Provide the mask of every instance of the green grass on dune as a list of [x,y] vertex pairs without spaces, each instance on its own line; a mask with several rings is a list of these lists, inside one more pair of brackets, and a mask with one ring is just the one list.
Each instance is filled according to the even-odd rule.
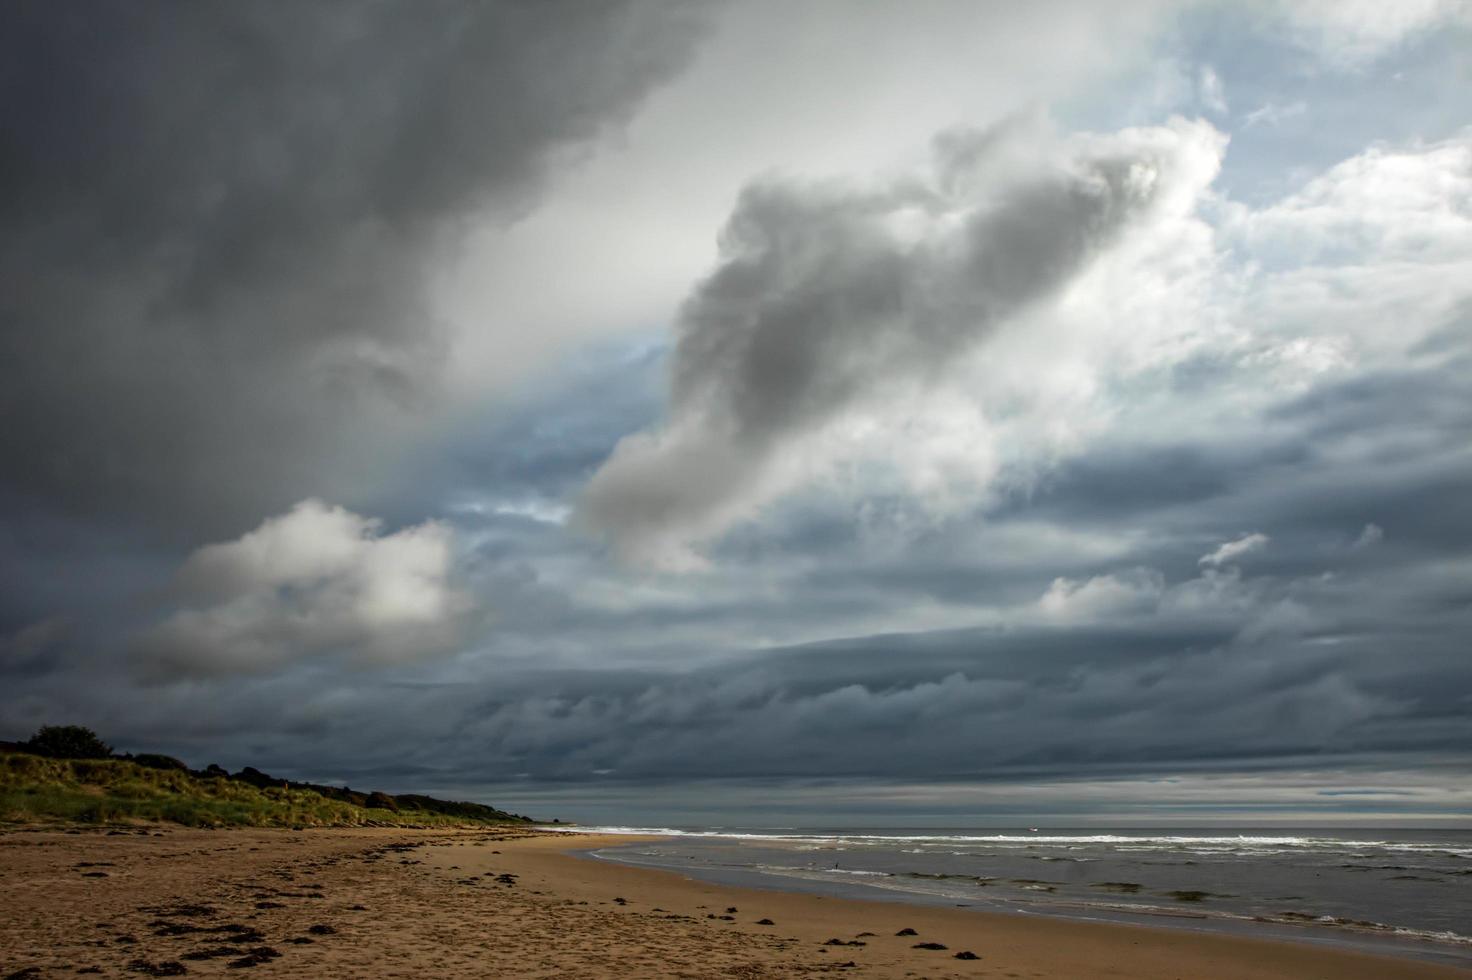
[[144,767],[126,760],[77,760],[48,758],[22,753],[0,754],[0,823],[73,822],[91,824],[123,823],[135,821],[166,821],[193,827],[251,826],[255,827],[450,826],[491,825],[507,821],[440,814],[424,810],[375,808],[327,798],[315,790],[273,786],[261,788],[235,779]]

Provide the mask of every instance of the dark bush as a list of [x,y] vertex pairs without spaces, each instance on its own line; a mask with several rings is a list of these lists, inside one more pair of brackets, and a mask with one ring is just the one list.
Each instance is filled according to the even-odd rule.
[[371,808],[376,808],[394,811],[398,811],[398,804],[394,797],[379,791],[374,791],[369,794],[367,798],[366,805]]
[[43,726],[25,744],[25,748],[30,752],[55,758],[80,759],[109,758],[112,754],[112,748],[101,740],[91,729],[82,726],[66,725],[62,726]]
[[414,809],[455,818],[475,820],[517,820],[530,822],[529,818],[512,814],[481,804],[467,802],[447,801],[416,794],[400,794],[396,798],[401,808]]
[[252,766],[246,766],[239,772],[230,777],[235,780],[245,782],[258,788],[264,788],[281,784],[281,780],[276,779]]
[[132,757],[132,761],[142,766],[154,769],[188,771],[188,766],[181,760],[167,755],[152,753],[141,753]]

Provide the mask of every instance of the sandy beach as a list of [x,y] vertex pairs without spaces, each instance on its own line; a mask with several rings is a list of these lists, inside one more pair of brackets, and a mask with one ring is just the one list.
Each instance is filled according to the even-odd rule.
[[254,969],[266,975],[356,977],[784,977],[832,973],[885,977],[1335,978],[1466,977],[1472,970],[1273,941],[841,899],[720,886],[567,854],[570,849],[608,846],[621,838],[558,834],[382,830],[214,831],[152,828],[124,833],[9,832],[0,837],[0,977],[211,975]]

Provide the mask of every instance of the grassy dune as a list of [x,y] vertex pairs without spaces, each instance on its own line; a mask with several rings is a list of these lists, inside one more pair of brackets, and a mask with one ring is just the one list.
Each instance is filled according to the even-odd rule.
[[[196,827],[246,826],[319,827],[372,826],[448,827],[528,823],[528,819],[476,804],[448,803],[423,797],[393,797],[333,791],[350,799],[332,799],[315,789],[284,786],[260,786],[224,775],[207,775],[184,770],[162,770],[119,759],[57,759],[17,752],[0,755],[0,823],[30,823],[73,822],[89,824],[165,821]],[[380,806],[358,804],[355,799],[388,804]]]

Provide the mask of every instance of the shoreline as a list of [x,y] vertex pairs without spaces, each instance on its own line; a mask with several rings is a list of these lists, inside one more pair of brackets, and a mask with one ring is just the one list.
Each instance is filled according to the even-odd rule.
[[[772,918],[775,932],[818,959],[834,955],[870,976],[973,976],[1002,975],[1069,977],[1073,976],[1298,978],[1447,977],[1472,975],[1469,968],[1405,956],[1381,954],[1343,946],[1130,923],[1102,922],[1059,917],[834,896],[712,882],[667,869],[632,866],[592,855],[592,851],[650,839],[642,836],[563,833],[509,847],[493,861],[539,886],[576,895],[576,900],[608,904],[621,897],[620,913],[684,916],[712,928],[750,932],[758,919]],[[865,946],[825,946],[830,939],[853,940],[866,931]],[[947,950],[913,950],[914,942],[939,941]],[[955,961],[955,952],[974,951],[978,961]],[[892,935],[909,927],[921,935],[911,938]],[[723,909],[739,909],[728,922]]]
[[872,977],[1127,977],[1142,980],[1219,977],[1237,980],[1399,980],[1470,977],[1468,969],[1305,944],[1157,928],[832,897],[714,884],[669,871],[632,867],[573,853],[640,839],[529,830],[200,830],[151,825],[118,832],[43,830],[0,833],[0,975],[42,979],[86,973],[122,977],[142,975],[236,976],[246,966],[265,976],[407,977],[780,978],[836,973]]
[[[667,842],[679,838],[653,833],[614,834],[628,839],[620,844],[574,851],[591,859],[675,874],[716,884],[918,907],[967,908],[979,914],[1168,929],[1200,934],[1280,941],[1436,963],[1472,970],[1472,949],[1461,943],[1439,940],[1432,935],[1381,929],[1355,928],[1353,924],[1323,924],[1191,909],[1099,904],[1040,903],[1034,906],[1018,905],[1009,899],[948,895],[884,884],[894,876],[841,878],[791,876],[745,867],[714,868],[706,867],[677,868],[621,858],[617,850],[642,842]],[[567,831],[571,836],[600,832]]]

